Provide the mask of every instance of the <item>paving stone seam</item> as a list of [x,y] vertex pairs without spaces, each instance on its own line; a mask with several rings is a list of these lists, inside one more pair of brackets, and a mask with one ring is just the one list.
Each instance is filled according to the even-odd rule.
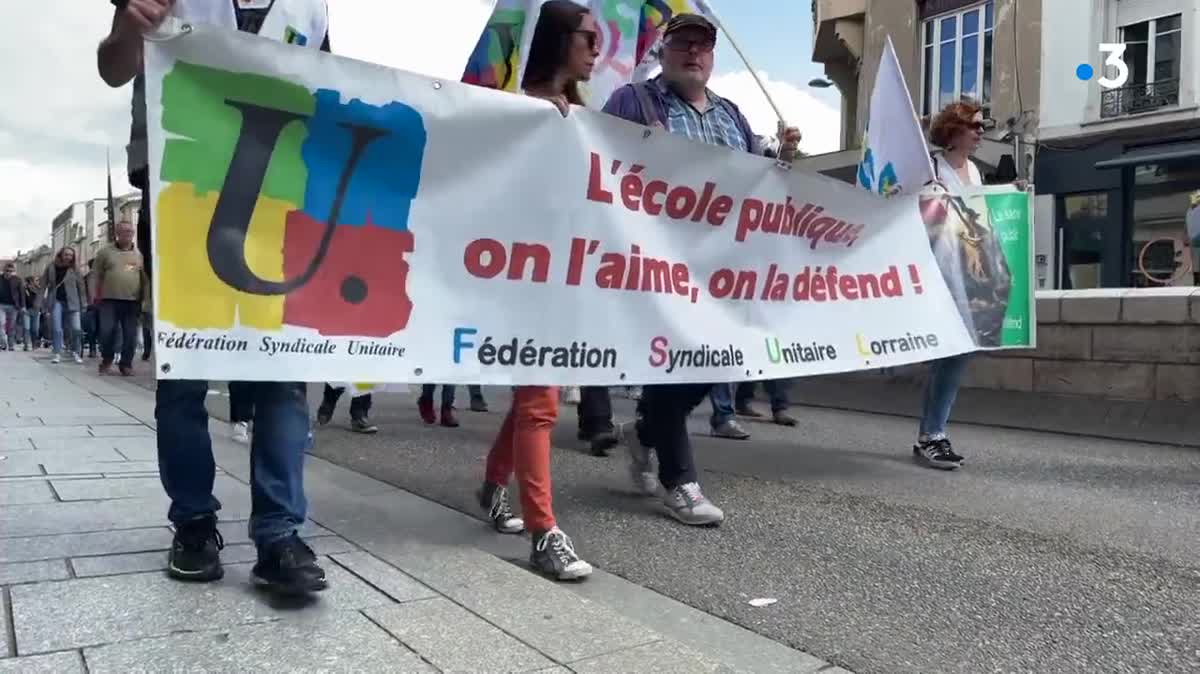
[[[44,538],[60,536],[75,536],[97,534],[115,533],[127,531],[133,531],[160,528],[160,525],[152,526],[122,527],[82,531],[71,531],[58,533],[27,535],[19,535],[13,536],[0,534],[0,540],[11,539],[40,538]],[[245,522],[245,520],[233,520],[236,522]],[[5,506],[8,507],[20,507],[18,506]],[[64,502],[67,503],[77,503],[75,502]],[[166,528],[170,528],[169,524]]]
[[[558,663],[562,666],[570,668],[573,665],[580,665],[593,661],[609,657],[613,655],[655,644],[671,645],[682,648],[687,648],[679,643],[664,637],[647,640],[649,641],[634,644],[592,655],[565,663]],[[708,659],[703,653],[699,655]]]
[[5,639],[7,645],[6,652],[2,657],[16,657],[16,637],[14,615],[12,608],[11,594],[8,586],[0,588],[0,608],[4,613],[4,625],[7,633]]
[[[417,658],[439,673],[445,671],[438,667],[428,658],[417,651],[369,615],[368,615],[364,609],[358,609],[357,612],[382,631],[389,637],[411,653]],[[424,601],[437,599],[437,597],[414,600],[415,601]],[[343,569],[347,568],[339,564]],[[361,576],[355,576],[362,580]],[[373,589],[379,590],[372,585]],[[413,602],[403,602],[406,603],[415,603]]]

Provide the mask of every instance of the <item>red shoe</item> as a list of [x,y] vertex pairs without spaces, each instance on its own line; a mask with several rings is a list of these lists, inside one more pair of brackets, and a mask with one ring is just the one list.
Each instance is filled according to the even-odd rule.
[[456,428],[460,426],[459,422],[456,418],[452,407],[443,407],[441,410],[441,418],[440,422],[443,427]]
[[134,373],[132,367],[120,367],[119,370],[120,375],[124,377],[131,377]]
[[437,417],[434,411],[432,400],[418,399],[418,408],[420,417],[425,424],[432,425],[437,423]]

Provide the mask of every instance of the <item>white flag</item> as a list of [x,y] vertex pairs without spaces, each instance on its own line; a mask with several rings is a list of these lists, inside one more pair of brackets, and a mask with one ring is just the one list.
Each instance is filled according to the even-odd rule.
[[868,123],[858,173],[858,185],[875,193],[887,196],[898,193],[915,193],[935,178],[933,162],[889,35],[885,43],[870,102]]

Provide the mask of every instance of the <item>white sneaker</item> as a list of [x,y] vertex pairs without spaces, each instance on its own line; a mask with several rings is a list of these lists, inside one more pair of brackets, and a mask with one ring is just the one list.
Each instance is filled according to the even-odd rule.
[[665,491],[663,495],[664,504],[671,516],[683,523],[695,526],[714,525],[723,521],[724,517],[723,511],[711,503],[703,494],[698,483],[690,482],[679,486],[672,490]]
[[233,438],[234,441],[243,444],[250,444],[249,424],[246,422],[236,422],[231,425]]
[[61,363],[61,356],[58,354],[54,354],[51,359],[50,362],[53,364],[57,364]]
[[83,364],[84,361],[81,354],[77,353],[73,354],[73,359],[76,364]]
[[581,392],[579,387],[568,386],[561,389],[561,401],[563,404],[574,405],[580,404],[581,400]]

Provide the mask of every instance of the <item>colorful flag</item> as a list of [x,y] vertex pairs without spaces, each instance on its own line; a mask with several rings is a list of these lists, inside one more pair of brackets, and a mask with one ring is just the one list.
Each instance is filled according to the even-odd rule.
[[[599,27],[600,39],[600,55],[584,93],[590,107],[601,108],[613,91],[625,84],[645,79],[658,68],[653,48],[659,40],[662,29],[672,16],[681,13],[699,13],[714,18],[705,0],[572,0],[589,8]],[[512,92],[519,91],[529,47],[541,8],[546,0],[500,0],[469,59],[463,78],[464,82]]]
[[915,193],[935,178],[932,159],[889,35],[885,43],[870,102],[869,115],[858,172],[858,183],[861,188],[886,196],[899,193]]

